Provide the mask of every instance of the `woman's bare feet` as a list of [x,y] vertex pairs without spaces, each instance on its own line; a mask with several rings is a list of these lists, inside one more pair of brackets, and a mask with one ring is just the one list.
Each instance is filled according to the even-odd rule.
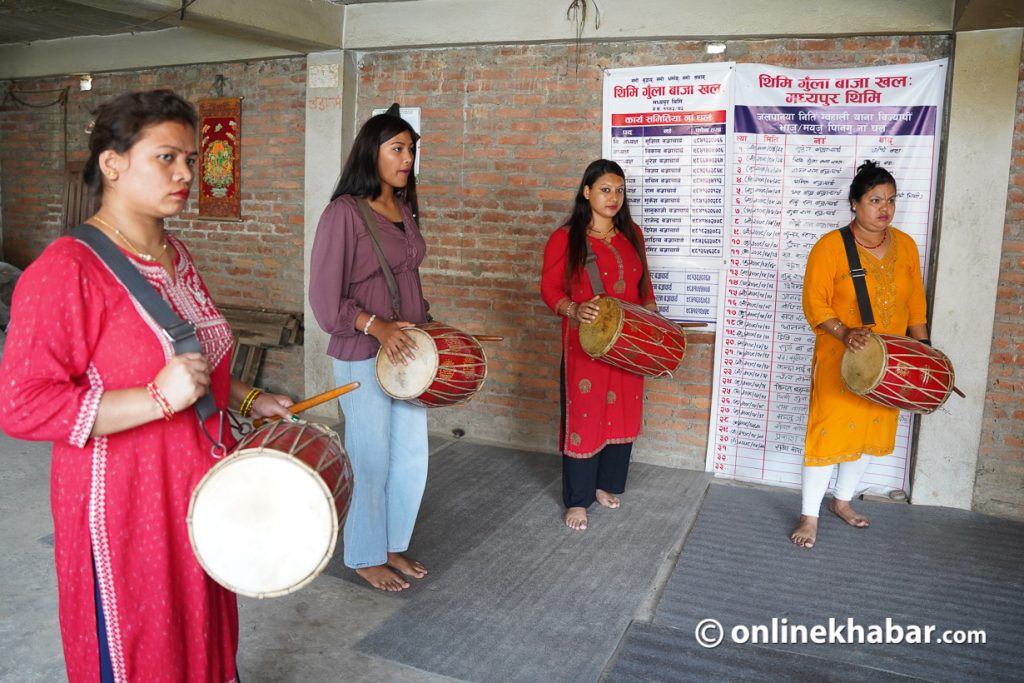
[[607,508],[616,509],[620,507],[621,503],[620,499],[614,495],[600,489],[596,489],[596,501],[601,505]]
[[428,572],[425,566],[417,561],[395,552],[388,552],[388,556],[387,565],[409,577],[419,579],[425,577]]
[[564,517],[565,524],[570,528],[576,530],[587,530],[587,515],[586,508],[582,507],[571,507],[566,510]]
[[818,518],[805,515],[801,515],[798,525],[792,532],[790,537],[792,542],[802,548],[809,549],[813,547],[816,541],[816,534],[818,522]]
[[355,570],[357,574],[377,589],[390,592],[397,592],[409,588],[410,584],[392,571],[387,565],[379,565],[370,567],[360,568]]
[[845,501],[833,498],[829,507],[830,511],[839,517],[849,525],[859,528],[866,528],[870,526],[870,522],[868,518],[855,512],[852,508],[849,501]]

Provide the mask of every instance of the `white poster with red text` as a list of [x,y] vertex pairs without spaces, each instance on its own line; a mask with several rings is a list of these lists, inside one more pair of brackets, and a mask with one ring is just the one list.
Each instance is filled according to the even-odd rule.
[[603,156],[620,164],[626,175],[628,205],[633,219],[643,229],[654,289],[661,314],[673,320],[716,324],[725,254],[732,136],[732,85],[735,73],[734,63],[715,63],[606,70],[604,75]]

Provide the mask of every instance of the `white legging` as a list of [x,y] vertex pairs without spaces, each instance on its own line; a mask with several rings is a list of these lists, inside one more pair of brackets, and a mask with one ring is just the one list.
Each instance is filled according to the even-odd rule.
[[[824,466],[803,466],[802,485],[802,514],[806,516],[818,517],[821,503],[826,492],[835,464]],[[855,494],[857,486],[870,461],[870,457],[863,455],[856,460],[839,463],[836,485],[833,496],[838,500],[849,502]]]

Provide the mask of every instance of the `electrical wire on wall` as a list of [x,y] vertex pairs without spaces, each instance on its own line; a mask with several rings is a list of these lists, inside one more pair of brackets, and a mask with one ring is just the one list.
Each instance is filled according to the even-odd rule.
[[576,49],[576,62],[575,71],[578,76],[581,50],[582,37],[587,17],[589,5],[593,5],[594,11],[594,26],[595,30],[599,29],[601,21],[602,12],[597,0],[572,0],[569,5],[566,12],[566,19],[573,23],[575,29]]
[[[64,165],[66,169],[68,161],[68,134],[67,130],[68,118],[68,100],[69,86],[54,89],[23,91],[16,90],[13,83],[5,93],[3,99],[0,103],[0,110],[4,110],[11,101],[21,106],[33,109],[45,109],[56,106],[61,107],[62,148]],[[29,101],[23,97],[57,92],[56,97],[51,101],[43,103],[36,103]]]

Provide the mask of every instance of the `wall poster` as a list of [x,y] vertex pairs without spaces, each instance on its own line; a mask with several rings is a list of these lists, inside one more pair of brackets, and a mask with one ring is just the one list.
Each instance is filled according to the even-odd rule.
[[[897,212],[893,224],[916,239],[925,270],[930,247],[947,59],[914,64],[837,70],[798,70],[755,64],[663,66],[605,72],[605,155],[623,164],[632,197],[630,207],[646,234],[654,281],[673,285],[655,290],[663,313],[676,320],[706,320],[702,315],[687,315],[689,278],[703,277],[712,290],[717,330],[715,372],[706,468],[721,477],[798,488],[800,484],[814,337],[802,313],[801,292],[807,253],[820,236],[850,221],[847,192],[857,166],[870,158],[888,168],[898,182]],[[861,484],[873,493],[909,492],[910,414],[901,414],[895,453],[872,461]],[[718,166],[705,157],[705,148],[725,150],[724,177],[706,186],[723,190],[721,204],[703,203],[716,195],[694,192],[710,178],[718,178]],[[687,116],[713,114],[704,126],[721,126],[727,139],[713,138],[710,130],[691,131],[688,146],[680,142]],[[722,84],[714,99],[701,99],[699,84],[691,96],[673,95],[684,82]],[[722,209],[721,252],[698,240],[716,237],[706,219],[718,217],[703,210]]]

